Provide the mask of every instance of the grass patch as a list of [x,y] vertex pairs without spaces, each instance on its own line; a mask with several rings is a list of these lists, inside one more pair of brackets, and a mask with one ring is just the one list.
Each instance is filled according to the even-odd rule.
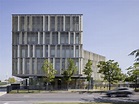
[[22,93],[20,94],[25,93],[40,93],[40,91],[38,90],[14,90],[10,91],[10,94],[16,94],[17,93],[19,94]]

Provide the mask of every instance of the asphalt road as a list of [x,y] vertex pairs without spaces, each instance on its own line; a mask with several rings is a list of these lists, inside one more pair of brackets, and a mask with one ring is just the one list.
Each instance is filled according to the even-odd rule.
[[29,94],[7,94],[0,96],[0,104],[32,104],[42,102],[117,102],[121,101],[128,102],[139,102],[139,93],[137,93],[134,95],[130,97],[118,97],[110,98],[106,96],[104,95],[106,94],[94,93],[90,93],[92,94],[86,93],[78,93],[62,92],[56,92],[52,93],[46,92],[45,93],[33,94],[27,93]]

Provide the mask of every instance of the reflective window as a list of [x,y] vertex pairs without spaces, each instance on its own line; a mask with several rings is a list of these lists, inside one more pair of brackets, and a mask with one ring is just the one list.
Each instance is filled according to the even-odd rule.
[[55,69],[56,69],[58,74],[60,74],[60,59],[55,59]]
[[52,46],[50,48],[50,55],[51,57],[55,57],[55,48],[56,47]]
[[62,69],[65,69],[65,59],[62,59]]
[[46,46],[46,55],[44,56],[48,57],[48,46]]
[[77,45],[75,51],[75,56],[78,57],[79,57],[79,47]]
[[78,44],[79,44],[79,33],[76,33],[75,39],[75,43]]
[[50,42],[49,43],[50,39],[50,33],[48,32],[46,32],[45,36],[45,40],[46,44],[49,44]]
[[24,31],[24,25],[25,25],[24,21],[24,17],[22,17],[24,16],[20,17],[20,30],[23,31]]
[[45,17],[45,31],[48,31],[48,17]]
[[25,73],[28,74],[29,74],[29,68],[30,66],[29,59],[25,59],[27,60],[25,61],[26,65],[25,64],[26,68],[26,69]]
[[51,23],[50,21],[50,29],[51,31],[55,31],[55,17],[52,16],[50,19]]
[[52,44],[58,44],[58,33],[57,32],[53,32],[52,35]]
[[57,57],[60,57],[60,46],[57,46]]
[[75,56],[74,55],[73,45],[72,47],[71,45],[70,56],[71,57]]
[[62,16],[58,16],[57,19],[57,30],[59,31],[63,31],[63,17]]
[[68,32],[61,32],[60,39],[62,44],[68,44]]
[[73,31],[79,31],[79,17],[78,16],[74,16],[73,19]]
[[73,44],[74,42],[74,33],[71,33],[70,38],[70,44]]
[[66,16],[65,19],[65,29],[66,31],[70,31],[70,16]]
[[70,57],[70,52],[69,47],[66,47],[66,57],[70,58],[68,57]]
[[41,46],[36,46],[36,57],[41,58],[43,55],[43,47]]

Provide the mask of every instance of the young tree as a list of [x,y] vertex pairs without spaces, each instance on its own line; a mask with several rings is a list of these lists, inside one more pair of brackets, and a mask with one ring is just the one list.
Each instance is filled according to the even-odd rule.
[[8,83],[15,83],[16,81],[14,77],[11,77],[8,79]]
[[108,81],[109,85],[109,91],[111,88],[111,84],[116,83],[121,80],[122,80],[122,76],[121,69],[119,67],[118,62],[114,62],[114,60],[107,60],[109,61],[104,62],[106,61],[100,61],[98,65],[97,66],[100,70],[97,72],[103,74],[103,76],[102,76],[104,80]]
[[68,65],[67,69],[61,69],[64,71],[62,73],[63,77],[67,84],[67,89],[68,89],[70,81],[73,80],[71,78],[77,71],[77,67],[74,62],[74,60],[70,59],[68,59]]
[[92,61],[90,60],[89,59],[85,66],[83,71],[86,76],[86,78],[88,82],[88,91],[90,87],[90,82],[93,70],[92,69]]
[[127,75],[128,73],[128,76],[126,80],[127,81],[136,83],[135,84],[135,90],[136,90],[138,78],[139,78],[139,62],[138,64],[137,62],[132,65],[134,66],[130,66],[127,70],[128,70]]
[[45,61],[44,59],[44,62],[42,66],[42,69],[46,77],[46,80],[45,78],[47,85],[47,90],[48,88],[48,84],[52,82],[53,81],[55,77],[56,71],[53,67],[52,63],[50,62],[46,59]]

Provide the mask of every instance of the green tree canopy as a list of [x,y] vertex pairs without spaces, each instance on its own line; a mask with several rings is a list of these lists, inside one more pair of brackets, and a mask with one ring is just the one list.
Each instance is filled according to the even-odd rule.
[[16,81],[14,77],[10,77],[8,80],[9,83],[15,83]]
[[139,61],[139,49],[137,49],[133,51],[128,55],[134,55],[135,56],[135,60],[138,61]]
[[90,82],[93,70],[92,69],[92,61],[90,60],[89,59],[85,66],[83,71],[86,76],[88,83],[88,89],[89,91],[89,87],[90,83],[88,82]]
[[127,70],[129,71],[127,72],[128,78],[127,76],[126,81],[135,83],[135,88],[136,90],[137,81],[139,77],[139,62],[137,62],[132,65],[134,66],[130,66]]
[[116,83],[117,83],[117,82],[122,80],[122,76],[121,69],[119,67],[118,62],[114,62],[114,60],[107,60],[109,61],[104,62],[106,61],[100,61],[97,66],[100,70],[97,72],[100,73],[103,75],[102,77],[104,80],[109,82],[109,91],[111,88],[111,84]]
[[67,90],[68,88],[70,80],[71,82],[71,78],[77,71],[77,66],[75,64],[73,59],[68,59],[68,64],[67,69],[61,69],[63,70],[62,74],[64,79],[67,83]]
[[45,61],[44,59],[44,62],[42,66],[42,69],[46,77],[46,82],[48,83],[53,81],[55,77],[56,72],[57,72],[53,67],[52,63],[50,62],[46,59]]

